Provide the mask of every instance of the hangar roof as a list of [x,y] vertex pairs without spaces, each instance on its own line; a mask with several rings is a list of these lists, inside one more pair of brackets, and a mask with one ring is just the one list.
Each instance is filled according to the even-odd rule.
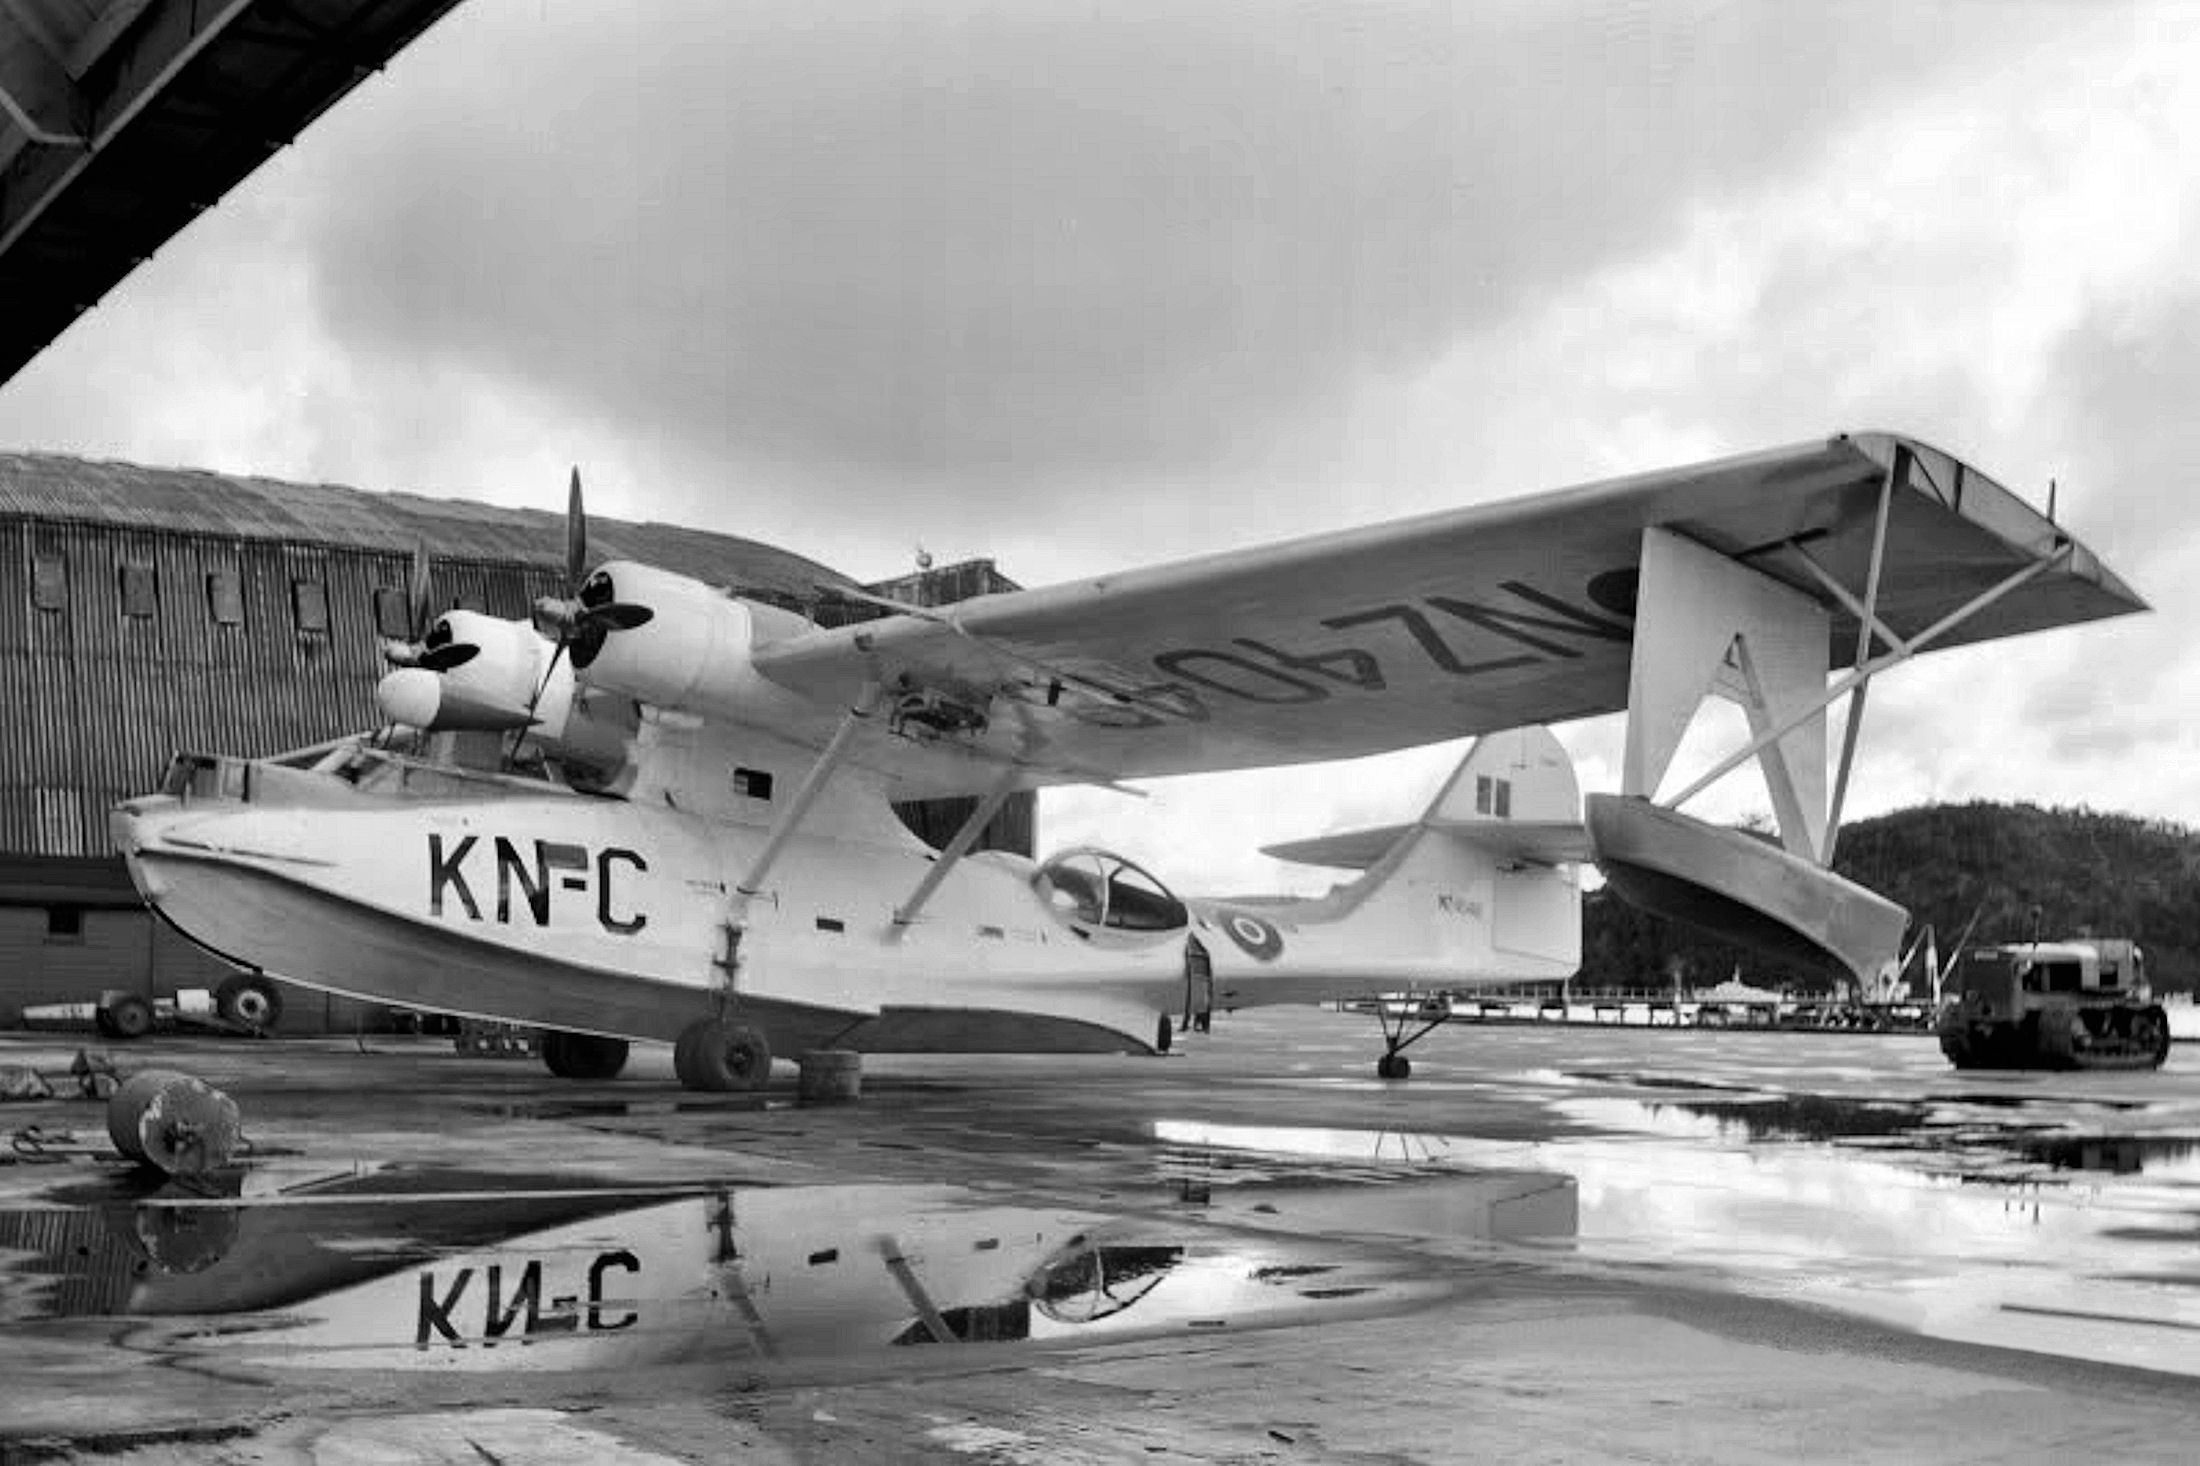
[[[0,453],[0,517],[91,524],[156,532],[409,553],[424,540],[439,560],[521,563],[556,569],[564,564],[566,526],[562,513],[171,468],[41,454]],[[632,523],[590,515],[587,527],[591,560],[635,559],[718,585],[737,583],[801,599],[818,584],[853,587],[850,579],[801,556],[747,539],[658,523]]]
[[0,0],[0,383],[7,380],[135,267],[448,11],[458,0]]

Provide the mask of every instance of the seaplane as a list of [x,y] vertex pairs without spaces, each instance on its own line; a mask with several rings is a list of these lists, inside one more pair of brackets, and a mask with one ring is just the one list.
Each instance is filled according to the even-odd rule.
[[[1855,434],[934,608],[882,603],[844,625],[762,596],[622,560],[588,568],[578,472],[569,491],[567,589],[519,621],[453,608],[389,651],[380,730],[272,760],[179,754],[160,792],[117,806],[112,831],[145,902],[186,936],[249,973],[396,1005],[534,1026],[553,1074],[596,1081],[618,1075],[635,1040],[671,1043],[679,1082],[701,1092],[761,1087],[777,1053],[1164,1051],[1222,1011],[1565,977],[1579,964],[1581,880],[1589,863],[1626,899],[1756,948],[1861,977],[1896,955],[1907,913],[1830,870],[1872,679],[1925,652],[2136,612],[2144,602],[2047,514],[1951,454],[1899,434]],[[1125,855],[1084,847],[1041,861],[972,847],[1014,792],[1333,760],[1472,737],[1463,760],[1417,819],[1272,846],[1280,856],[1355,873],[1323,897],[1287,902],[1182,898]],[[1622,788],[1584,799],[1549,724],[1624,711]],[[1683,812],[1710,784],[1752,763],[1763,776],[1779,837],[1768,841]],[[1710,696],[1740,704],[1749,736],[1679,791],[1663,790],[1690,720]],[[894,800],[974,800],[944,849],[919,842],[891,811]],[[1382,1004],[1381,1078],[1404,1079],[1417,1027]],[[436,739],[489,733],[504,741],[494,768],[436,757]],[[414,603],[426,621],[426,562],[415,559]]]

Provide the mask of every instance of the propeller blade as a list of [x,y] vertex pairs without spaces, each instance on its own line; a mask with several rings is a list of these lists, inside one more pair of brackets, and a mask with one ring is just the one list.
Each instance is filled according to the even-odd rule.
[[527,704],[527,711],[532,722],[561,658],[565,655],[568,642],[562,635],[554,647],[552,656],[546,665],[544,673]]
[[466,664],[479,655],[480,647],[472,643],[448,642],[440,646],[428,648],[422,651],[414,664],[431,672],[442,673]]
[[569,639],[573,666],[577,671],[585,671],[591,666],[601,651],[610,629],[599,622],[587,621],[579,625]]
[[413,641],[420,641],[425,635],[429,619],[430,583],[431,567],[428,546],[424,537],[416,541],[407,579],[408,628]]
[[585,609],[577,619],[579,625],[598,628],[608,631],[623,631],[635,629],[651,621],[654,616],[653,608],[633,603],[612,603]]
[[587,538],[581,479],[577,465],[572,468],[569,487],[565,591],[568,598],[577,595],[585,569],[587,553]]

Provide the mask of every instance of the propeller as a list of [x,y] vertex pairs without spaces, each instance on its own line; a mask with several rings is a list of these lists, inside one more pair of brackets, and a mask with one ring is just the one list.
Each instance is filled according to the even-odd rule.
[[386,639],[381,647],[385,661],[395,668],[419,667],[430,672],[444,672],[467,663],[479,654],[479,646],[455,641],[449,625],[440,618],[430,622],[431,560],[425,539],[416,540],[406,579],[407,637]]
[[618,601],[612,579],[603,569],[584,577],[587,555],[587,530],[581,478],[576,465],[569,481],[564,596],[539,598],[533,607],[536,628],[556,637],[556,646],[527,709],[531,716],[548,686],[560,659],[569,655],[576,670],[592,665],[610,632],[634,629],[654,619],[652,608]]

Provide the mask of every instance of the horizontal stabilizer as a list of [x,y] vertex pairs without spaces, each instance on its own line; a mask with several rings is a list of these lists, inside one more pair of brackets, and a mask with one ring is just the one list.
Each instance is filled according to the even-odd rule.
[[1577,821],[1516,821],[1492,819],[1431,819],[1423,825],[1393,824],[1264,846],[1262,853],[1277,859],[1300,864],[1355,870],[1367,870],[1403,837],[1417,828],[1439,829],[1503,859],[1541,865],[1587,862],[1593,856],[1586,826]]
[[1504,861],[1546,865],[1588,861],[1592,849],[1580,817],[1580,799],[1570,757],[1548,728],[1528,727],[1489,734],[1475,740],[1419,820],[1347,831],[1263,847],[1265,855],[1295,863],[1368,871],[1401,842],[1421,831],[1439,831],[1470,843]]

